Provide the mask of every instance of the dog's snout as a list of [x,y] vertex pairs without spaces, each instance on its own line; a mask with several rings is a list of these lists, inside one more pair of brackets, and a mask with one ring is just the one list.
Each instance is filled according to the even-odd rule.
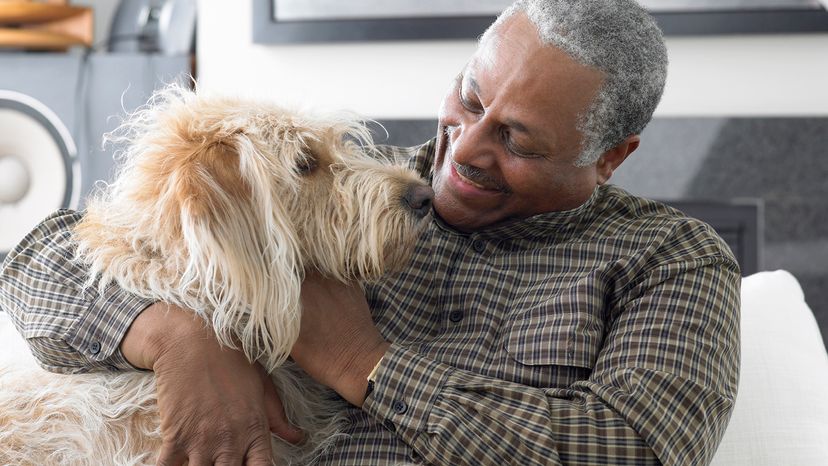
[[405,203],[417,216],[422,218],[430,212],[432,200],[434,193],[430,187],[421,185],[413,185],[408,187],[404,196],[403,199]]

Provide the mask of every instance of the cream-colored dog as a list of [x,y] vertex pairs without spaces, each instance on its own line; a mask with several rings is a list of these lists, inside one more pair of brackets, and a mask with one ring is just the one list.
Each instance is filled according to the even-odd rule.
[[[218,97],[206,97],[175,86],[160,92],[115,133],[116,140],[125,144],[122,167],[115,181],[90,200],[84,219],[74,231],[78,247],[76,259],[89,265],[91,272],[87,286],[104,287],[113,282],[135,294],[193,309],[211,325],[222,344],[241,347],[250,360],[260,362],[271,373],[292,422],[307,433],[305,443],[296,447],[273,438],[277,462],[289,464],[307,463],[338,439],[340,409],[327,392],[285,361],[298,333],[300,319],[299,286],[307,269],[345,281],[372,280],[403,261],[429,209],[431,190],[412,170],[379,162],[365,153],[372,150],[364,126],[346,118],[311,119],[271,105]],[[154,464],[161,442],[153,376],[149,373],[54,375],[38,368],[21,339],[11,329],[7,319],[0,321],[0,465],[125,465]]]

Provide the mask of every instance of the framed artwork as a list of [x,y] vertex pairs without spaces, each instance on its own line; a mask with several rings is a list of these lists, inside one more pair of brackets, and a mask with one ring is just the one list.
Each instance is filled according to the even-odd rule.
[[[489,26],[499,12],[510,4],[510,0],[343,0],[251,0],[253,7],[253,40],[257,43],[308,43],[348,41],[443,40],[476,38]],[[640,0],[641,4],[650,10],[667,35],[742,34],[828,32],[827,0]]]

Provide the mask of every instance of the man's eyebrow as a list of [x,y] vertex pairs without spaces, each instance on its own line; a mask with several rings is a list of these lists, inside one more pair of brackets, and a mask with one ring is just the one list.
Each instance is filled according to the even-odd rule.
[[504,120],[504,124],[520,132],[526,133],[530,136],[534,135],[532,131],[522,123],[516,120],[508,118]]

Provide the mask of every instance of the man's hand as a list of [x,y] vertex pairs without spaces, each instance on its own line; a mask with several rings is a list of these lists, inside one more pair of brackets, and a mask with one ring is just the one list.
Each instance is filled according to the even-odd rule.
[[123,340],[121,348],[128,361],[137,367],[154,370],[156,378],[163,444],[157,464],[165,466],[177,466],[187,462],[191,465],[271,465],[271,432],[290,442],[298,443],[303,437],[302,433],[288,423],[282,404],[273,384],[261,366],[249,363],[242,352],[223,347],[217,342],[212,331],[192,313],[180,308],[159,303],[151,306],[138,317]]
[[309,275],[304,280],[301,294],[303,306],[300,335],[291,352],[292,358],[314,379],[338,392],[345,399],[358,407],[364,403],[367,386],[367,376],[385,353],[390,345],[382,336],[374,324],[364,293],[358,286],[350,286],[315,275]]

